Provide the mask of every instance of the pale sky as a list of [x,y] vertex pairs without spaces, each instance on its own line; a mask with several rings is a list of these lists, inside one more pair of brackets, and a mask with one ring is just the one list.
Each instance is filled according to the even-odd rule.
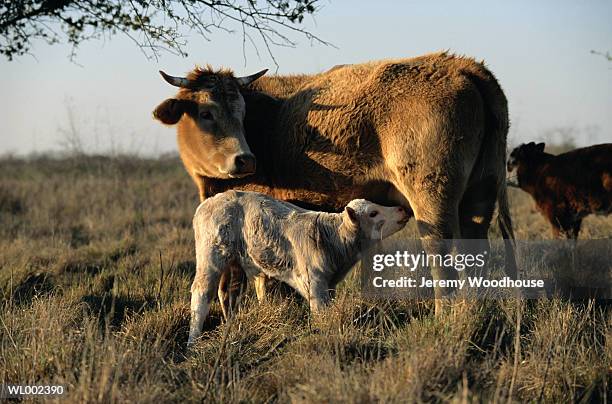
[[[580,145],[612,141],[612,63],[600,56],[592,55],[589,50],[612,51],[612,2],[604,0],[522,1],[357,1],[323,0],[320,12],[313,18],[307,16],[305,28],[333,44],[338,48],[314,44],[303,37],[292,35],[299,45],[295,48],[272,48],[279,65],[278,73],[315,73],[340,64],[388,58],[409,57],[444,49],[485,60],[500,82],[509,100],[512,143],[541,139],[553,133],[556,128],[574,128]],[[149,155],[176,150],[175,132],[152,119],[151,112],[158,103],[175,93],[175,89],[164,82],[157,72],[160,68],[173,75],[183,74],[198,64],[229,67],[239,75],[250,74],[267,67],[274,71],[274,64],[260,44],[260,57],[248,46],[245,66],[241,35],[216,32],[208,42],[194,33],[189,39],[187,59],[163,53],[158,61],[147,60],[136,46],[124,36],[118,35],[109,40],[84,43],[77,54],[77,65],[69,61],[69,46],[37,43],[33,50],[36,57],[22,56],[11,62],[1,59],[0,67],[0,154],[11,152],[21,154],[62,149],[68,127],[68,109],[72,109],[74,126],[87,152],[126,151]]]

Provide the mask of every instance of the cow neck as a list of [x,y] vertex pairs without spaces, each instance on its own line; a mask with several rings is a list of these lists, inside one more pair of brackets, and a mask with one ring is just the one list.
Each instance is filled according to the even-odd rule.
[[279,114],[283,101],[261,92],[249,90],[245,90],[243,93],[246,109],[246,116],[244,122],[247,143],[257,159],[257,164],[263,168],[262,173],[267,174],[271,172],[271,165],[272,157],[277,150],[274,150],[275,143],[274,136],[276,128],[276,124],[279,118]]
[[223,179],[201,176],[201,180],[204,185],[205,197],[210,197],[216,194],[232,189],[241,189],[269,194],[274,181],[269,174],[272,170],[270,158],[264,157],[272,155],[271,148],[273,144],[271,137],[282,101],[257,91],[243,89],[242,93],[246,106],[246,114],[244,122],[246,141],[257,160],[256,174],[237,179]]

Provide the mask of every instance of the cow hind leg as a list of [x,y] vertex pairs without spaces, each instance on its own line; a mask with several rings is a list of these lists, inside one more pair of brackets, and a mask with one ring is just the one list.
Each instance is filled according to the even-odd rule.
[[[451,252],[452,246],[451,240],[460,236],[460,231],[458,213],[458,199],[446,194],[442,199],[439,195],[429,196],[425,193],[420,193],[419,198],[411,197],[407,198],[411,203],[424,250],[429,255],[444,257]],[[438,282],[443,281],[455,280],[458,278],[455,268],[441,265],[439,260],[433,260],[429,267],[433,280]],[[435,311],[436,316],[442,315],[455,290],[453,287],[439,287],[434,287]]]
[[[484,254],[486,260],[490,253],[490,244],[488,238],[488,232],[492,219],[495,207],[497,197],[496,180],[494,177],[489,177],[470,185],[466,190],[459,206],[459,216],[461,239],[458,243],[457,248],[461,254],[472,254],[470,255]],[[462,275],[469,276],[486,275],[486,264],[481,268],[474,266],[465,269]]]

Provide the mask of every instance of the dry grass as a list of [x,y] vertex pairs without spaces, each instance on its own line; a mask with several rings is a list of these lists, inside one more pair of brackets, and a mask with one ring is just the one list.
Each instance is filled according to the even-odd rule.
[[[217,304],[205,325],[205,335],[192,352],[185,349],[189,318],[189,288],[194,270],[193,238],[190,220],[197,204],[197,193],[177,159],[148,160],[95,158],[14,160],[0,160],[0,382],[64,384],[67,392],[61,401],[86,402],[251,402],[290,401],[297,402],[544,401],[602,401],[608,396],[611,368],[612,314],[605,302],[571,303],[557,300],[470,302],[444,319],[433,318],[431,301],[372,301],[361,298],[356,273],[342,284],[333,307],[322,318],[311,318],[303,301],[276,295],[263,306],[256,303],[251,289],[242,301],[240,313],[231,322],[223,324]],[[515,190],[510,194],[518,239],[550,237],[549,227],[526,196]],[[612,218],[589,218],[584,225],[584,237],[611,237]]]

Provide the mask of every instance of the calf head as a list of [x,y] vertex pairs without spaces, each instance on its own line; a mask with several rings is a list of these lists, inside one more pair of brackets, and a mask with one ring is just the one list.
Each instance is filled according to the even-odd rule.
[[357,199],[351,201],[346,207],[343,213],[343,221],[357,230],[362,238],[373,240],[379,240],[389,236],[404,228],[410,217],[409,213],[402,207],[398,206],[392,207],[386,207],[361,199]]
[[185,77],[174,77],[160,71],[165,81],[172,85],[180,88],[177,95],[162,102],[153,112],[153,116],[164,124],[171,125],[178,124],[179,142],[183,159],[189,161],[190,169],[197,175],[223,179],[244,177],[255,173],[256,160],[246,141],[243,121],[246,113],[245,103],[240,91],[240,86],[246,86],[264,74],[266,70],[244,77],[236,77],[229,71],[196,68]]
[[537,143],[532,142],[528,143],[525,143],[514,149],[510,154],[506,163],[506,167],[508,171],[506,178],[506,182],[508,186],[520,188],[524,185],[521,181],[524,181],[525,173],[529,171],[529,167],[533,164],[540,162],[544,153],[544,143]]
[[508,172],[514,171],[519,165],[528,163],[537,159],[543,152],[545,147],[545,143],[539,143],[531,142],[526,144],[523,144],[517,147],[511,152],[507,162],[507,168]]

